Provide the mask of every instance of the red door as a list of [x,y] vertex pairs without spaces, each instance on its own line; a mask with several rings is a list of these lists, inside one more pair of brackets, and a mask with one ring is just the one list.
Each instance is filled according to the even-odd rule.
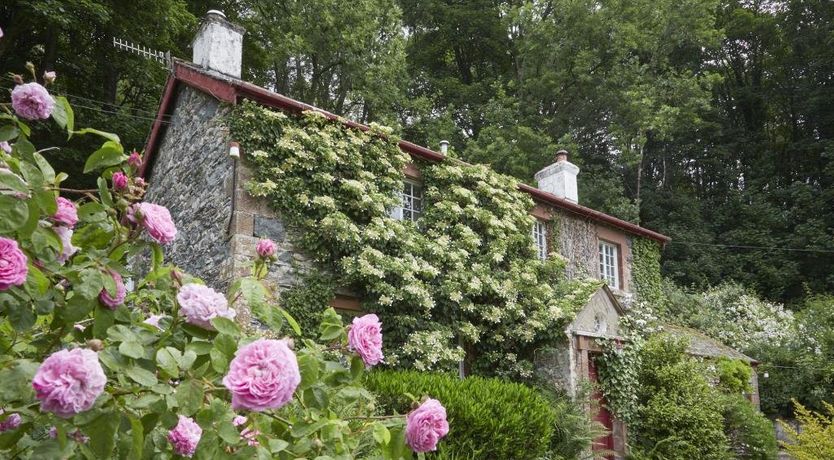
[[[612,415],[606,406],[608,406],[602,394],[599,390],[595,389],[592,395],[593,401],[597,410],[594,415],[593,420],[601,424],[608,432],[608,434],[600,437],[595,440],[592,446],[592,450],[597,451],[613,451],[614,447],[613,428],[613,419]],[[598,373],[594,355],[589,355],[588,372],[588,378],[593,383],[598,382]],[[605,458],[614,459],[613,455],[609,455]]]

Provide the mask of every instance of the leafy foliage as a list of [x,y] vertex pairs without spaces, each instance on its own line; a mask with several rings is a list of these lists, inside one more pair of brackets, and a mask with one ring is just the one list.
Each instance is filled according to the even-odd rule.
[[537,459],[549,449],[554,428],[559,422],[548,400],[533,389],[520,384],[478,377],[468,377],[462,380],[450,375],[409,371],[374,371],[367,374],[366,383],[368,389],[377,395],[379,403],[386,409],[401,413],[409,411],[411,402],[404,394],[426,394],[442,400],[447,410],[451,427],[450,432],[442,447],[441,453],[457,455],[475,454],[479,458]]
[[820,413],[809,410],[799,403],[795,402],[795,413],[800,425],[799,429],[780,421],[783,427],[790,437],[790,442],[783,443],[782,447],[794,458],[798,460],[813,460],[832,457],[834,453],[834,405],[824,402],[825,413]]
[[598,281],[565,281],[562,275],[564,261],[557,256],[541,262],[535,255],[531,233],[533,200],[517,189],[517,182],[481,166],[471,166],[451,161],[421,165],[425,189],[425,211],[417,223],[390,218],[389,209],[401,203],[396,191],[402,188],[407,155],[401,151],[387,129],[374,126],[369,133],[356,130],[312,112],[299,117],[289,116],[246,102],[237,108],[229,121],[233,133],[248,153],[257,177],[247,185],[253,195],[268,198],[277,211],[301,231],[299,245],[319,263],[332,269],[337,284],[347,285],[364,299],[366,308],[382,315],[388,337],[394,338],[386,355],[391,363],[412,364],[419,369],[450,369],[462,359],[464,348],[468,350],[467,364],[473,369],[493,374],[530,377],[533,371],[529,356],[536,344],[554,334],[555,326],[580,306],[598,286]]
[[[12,115],[3,115],[3,131],[10,132],[11,154],[0,150],[0,196],[10,204],[0,208],[4,244],[13,237],[27,259],[25,283],[3,284],[0,293],[0,366],[2,422],[20,416],[21,424],[2,428],[0,451],[3,456],[25,458],[172,458],[168,434],[180,415],[192,417],[202,429],[195,458],[348,458],[352,457],[398,459],[412,456],[405,443],[403,416],[378,417],[371,394],[363,388],[362,377],[365,367],[360,357],[348,350],[347,333],[338,314],[330,308],[322,314],[319,340],[304,339],[295,344],[301,383],[288,391],[293,398],[280,408],[248,412],[240,429],[233,423],[236,413],[223,379],[240,350],[264,334],[260,329],[243,328],[227,318],[213,317],[210,329],[190,324],[178,291],[184,284],[200,282],[167,263],[159,243],[143,238],[142,228],[128,219],[128,207],[142,198],[145,188],[133,178],[124,188],[109,187],[107,179],[117,172],[132,176],[136,168],[127,164],[118,136],[96,130],[72,130],[73,113],[68,103],[59,99],[64,111],[54,120],[70,135],[94,134],[105,138],[104,146],[88,158],[89,170],[102,170],[97,194],[85,192],[77,203],[79,219],[69,242],[58,237],[57,198],[67,174],[57,173],[29,140],[30,128]],[[46,358],[59,351],[84,349],[103,370],[106,381],[91,407],[77,408],[66,417],[57,417],[33,394],[33,377]],[[272,328],[267,334],[277,336],[287,325],[299,332],[294,320],[276,305],[268,287],[261,283],[268,271],[268,260],[258,258],[251,276],[238,279],[231,287],[227,298],[249,304],[254,314]],[[120,304],[104,303],[104,294],[121,297],[113,273],[134,281],[132,290]],[[59,378],[77,382],[67,393],[85,390],[82,370]],[[145,322],[148,314],[162,315],[156,324]],[[66,256],[70,245],[78,251]]]
[[731,449],[736,458],[743,459],[752,459],[769,460],[777,457],[778,448],[772,422],[762,414],[745,398],[738,394],[725,396],[723,403],[723,411],[725,432],[730,442]]

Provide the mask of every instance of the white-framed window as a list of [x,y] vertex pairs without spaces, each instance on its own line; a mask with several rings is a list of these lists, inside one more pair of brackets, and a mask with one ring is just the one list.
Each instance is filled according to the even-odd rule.
[[423,189],[421,185],[417,183],[406,181],[400,193],[401,199],[401,205],[392,208],[390,214],[392,218],[399,220],[405,220],[416,221],[422,213],[423,209]]
[[537,255],[540,260],[545,260],[547,257],[547,231],[546,222],[536,219],[532,228],[532,235],[537,251]]
[[608,286],[615,289],[619,289],[619,249],[618,245],[603,241],[599,241],[599,256],[600,278],[606,282]]

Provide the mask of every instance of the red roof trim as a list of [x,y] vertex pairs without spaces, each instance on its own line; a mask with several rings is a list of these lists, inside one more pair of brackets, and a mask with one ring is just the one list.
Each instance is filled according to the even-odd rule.
[[[144,163],[139,175],[144,176],[154,155],[161,129],[161,121],[172,101],[173,90],[176,82],[182,82],[194,88],[208,93],[222,101],[234,104],[241,97],[245,97],[261,104],[295,112],[311,110],[321,113],[330,119],[338,120],[347,126],[365,131],[370,130],[368,126],[352,121],[318,108],[241,80],[227,77],[215,76],[184,62],[175,61],[173,75],[169,78],[156,120],[147,143]],[[627,232],[652,239],[664,244],[670,241],[669,237],[634,224],[580,205],[525,184],[519,184],[519,189],[531,195],[534,199],[578,215],[618,228]],[[435,162],[443,161],[447,157],[440,153],[407,141],[401,140],[398,144],[401,149],[415,157]]]

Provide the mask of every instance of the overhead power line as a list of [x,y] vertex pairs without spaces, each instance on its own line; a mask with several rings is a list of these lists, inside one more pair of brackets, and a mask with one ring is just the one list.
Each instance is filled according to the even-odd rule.
[[737,249],[768,250],[778,251],[797,252],[820,253],[834,254],[834,250],[818,248],[792,248],[777,246],[770,247],[764,246],[730,244],[704,243],[672,240],[670,244],[697,246],[704,246]]

